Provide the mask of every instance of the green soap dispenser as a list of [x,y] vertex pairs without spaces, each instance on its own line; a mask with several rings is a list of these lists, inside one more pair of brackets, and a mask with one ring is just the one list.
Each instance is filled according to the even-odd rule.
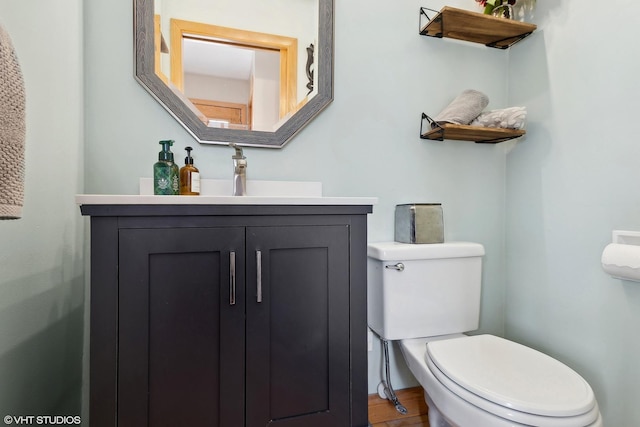
[[162,151],[159,152],[158,158],[158,162],[154,164],[154,195],[179,195],[179,168],[174,162],[174,157],[170,149],[174,142],[173,140],[163,140],[158,143],[162,145]]

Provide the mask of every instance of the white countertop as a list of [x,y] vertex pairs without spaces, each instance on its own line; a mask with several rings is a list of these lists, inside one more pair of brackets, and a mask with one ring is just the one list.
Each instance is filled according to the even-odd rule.
[[322,195],[322,184],[318,182],[272,181],[247,180],[248,196],[231,196],[234,184],[229,180],[202,179],[200,196],[170,196],[153,194],[153,179],[144,177],[139,179],[139,195],[109,195],[89,194],[76,196],[76,202],[80,205],[308,205],[372,205],[377,203],[379,199],[372,197],[326,197]]
[[80,205],[372,205],[377,204],[378,199],[374,197],[329,197],[319,196],[305,197],[297,196],[293,197],[277,196],[172,196],[146,195],[103,195],[88,194],[76,196],[76,203]]

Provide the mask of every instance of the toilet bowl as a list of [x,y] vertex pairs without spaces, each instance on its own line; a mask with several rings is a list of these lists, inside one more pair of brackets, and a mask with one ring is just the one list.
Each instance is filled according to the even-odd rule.
[[481,288],[481,260],[485,250],[481,244],[465,242],[420,245],[390,242],[368,244],[368,323],[370,328],[384,340],[398,340],[408,367],[424,389],[431,427],[505,427],[526,426],[549,427],[602,427],[602,420],[594,394],[588,383],[571,368],[547,355],[517,343],[491,335],[464,335],[478,328]]
[[424,338],[400,340],[400,347],[409,368],[425,391],[425,399],[429,408],[430,427],[458,426],[491,427],[537,426],[542,427],[602,427],[602,421],[596,400],[590,387],[577,373],[554,359],[527,347],[490,335],[471,336],[458,335],[441,337],[434,339]]

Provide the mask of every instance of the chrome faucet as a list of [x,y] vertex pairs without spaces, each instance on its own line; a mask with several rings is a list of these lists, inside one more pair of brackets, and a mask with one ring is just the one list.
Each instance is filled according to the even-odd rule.
[[232,158],[234,162],[233,194],[233,196],[246,196],[246,176],[247,162],[246,158],[243,154],[242,148],[238,147],[235,143],[229,143],[229,146],[235,149],[235,154]]

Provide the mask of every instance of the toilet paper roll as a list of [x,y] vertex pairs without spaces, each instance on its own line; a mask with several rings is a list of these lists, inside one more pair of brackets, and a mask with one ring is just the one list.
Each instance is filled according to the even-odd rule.
[[636,281],[640,281],[640,246],[613,243],[606,246],[603,252],[601,261],[603,270],[614,277],[626,280]]

